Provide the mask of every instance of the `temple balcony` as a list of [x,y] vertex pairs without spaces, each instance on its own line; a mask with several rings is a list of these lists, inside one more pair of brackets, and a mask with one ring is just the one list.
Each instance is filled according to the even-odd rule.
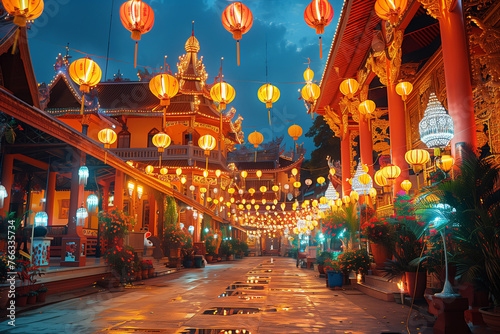
[[[189,145],[171,145],[161,153],[161,157],[162,161],[193,161],[191,162],[199,161],[204,163],[206,160],[204,150],[197,146]],[[110,151],[119,157],[124,160],[141,161],[141,162],[157,160],[159,159],[159,153],[157,147],[150,147],[146,148],[123,148],[111,149]],[[226,158],[223,153],[216,150],[210,152],[208,163],[213,164],[217,164],[226,166]]]

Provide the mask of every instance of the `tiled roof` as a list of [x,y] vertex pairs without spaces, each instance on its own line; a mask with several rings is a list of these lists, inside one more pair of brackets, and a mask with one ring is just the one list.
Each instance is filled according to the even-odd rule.
[[158,98],[150,91],[148,82],[105,82],[97,85],[98,96],[99,100],[100,108],[106,110],[115,110],[119,109],[126,110],[151,110],[159,104]]

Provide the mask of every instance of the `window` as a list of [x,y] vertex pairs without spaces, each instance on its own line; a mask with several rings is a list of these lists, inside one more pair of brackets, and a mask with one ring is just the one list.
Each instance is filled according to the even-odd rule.
[[155,128],[153,128],[148,134],[147,148],[148,147],[155,147],[152,141],[154,135],[160,132]]
[[127,130],[123,130],[117,134],[117,148],[130,148],[130,138],[131,134]]

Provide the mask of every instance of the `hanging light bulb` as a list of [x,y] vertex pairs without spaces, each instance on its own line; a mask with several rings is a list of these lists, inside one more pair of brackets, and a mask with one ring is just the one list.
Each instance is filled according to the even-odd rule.
[[38,226],[48,227],[48,216],[46,212],[42,211],[36,213],[34,219],[34,223],[35,227]]
[[88,216],[88,212],[83,206],[79,208],[76,213],[77,222],[77,226],[84,226],[85,224],[85,220]]
[[98,203],[98,197],[94,194],[92,194],[88,196],[86,202],[87,200],[87,207],[90,213],[92,213],[95,211],[97,211]]
[[78,172],[79,180],[79,184],[82,185],[87,185],[87,180],[89,176],[89,172],[88,167],[87,167],[84,165],[80,167]]

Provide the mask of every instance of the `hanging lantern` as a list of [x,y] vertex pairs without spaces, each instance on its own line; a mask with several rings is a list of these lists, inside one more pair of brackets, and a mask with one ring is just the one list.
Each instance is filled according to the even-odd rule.
[[447,146],[454,135],[454,126],[452,117],[448,115],[447,111],[441,104],[434,93],[430,93],[428,104],[423,117],[419,124],[420,140],[425,143],[428,148],[443,148]]
[[[313,0],[306,8],[304,14],[304,19],[307,25],[316,30],[316,34],[320,35],[324,33],[324,28],[330,24],[333,18],[334,11],[332,7],[328,1],[324,0]],[[322,59],[322,53],[321,36],[319,36],[320,59]]]
[[[248,138],[249,143],[253,144],[255,149],[259,147],[259,146],[263,141],[263,135],[260,133],[256,131],[255,131],[249,135]],[[257,150],[255,150],[255,157],[254,161],[256,162],[257,152]]]
[[76,213],[77,222],[77,226],[84,226],[85,224],[85,220],[88,216],[88,212],[83,206],[79,208]]
[[291,174],[295,177],[298,173],[298,172],[297,168],[293,168],[291,172]]
[[34,225],[35,227],[40,226],[47,227],[48,225],[48,216],[46,212],[42,211],[35,213],[34,221]]
[[397,94],[401,96],[403,101],[406,101],[407,98],[412,91],[413,89],[413,85],[409,82],[401,82],[397,84],[395,89]]
[[330,168],[329,173],[331,176],[334,176],[336,171],[335,170],[334,168]]
[[401,169],[397,166],[393,165],[388,165],[382,169],[382,175],[389,181],[395,180],[400,174],[401,173]]
[[272,108],[272,104],[278,101],[278,100],[280,96],[280,92],[278,88],[268,83],[265,84],[259,88],[258,93],[258,97],[261,102],[266,103],[266,108],[268,108],[269,123],[271,126],[271,121],[270,108]]
[[359,176],[358,179],[361,184],[366,185],[371,181],[371,177],[367,174],[363,174]]
[[318,177],[317,179],[317,183],[321,185],[323,185],[325,182],[325,178],[323,177]]
[[374,101],[370,100],[365,100],[359,104],[358,109],[361,115],[368,115],[372,114],[375,110],[376,109],[376,105]]
[[245,5],[240,2],[234,2],[227,6],[223,12],[221,20],[224,28],[233,34],[233,38],[237,41],[237,64],[239,67],[240,63],[239,41],[242,37],[242,35],[249,31],[252,26],[253,22],[253,16],[251,11]]
[[298,181],[297,181],[293,183],[293,185],[295,188],[299,188],[301,185],[302,184]]
[[[37,18],[42,14],[44,7],[44,2],[41,0],[32,0],[28,1],[22,0],[2,0],[3,5],[6,12],[12,16],[14,16],[13,23],[19,27],[25,27],[28,21],[31,21]],[[17,29],[14,42],[11,53],[15,54],[17,43],[19,37],[20,29]]]
[[1,185],[0,186],[0,209],[3,208],[4,204],[4,201],[7,196],[8,198],[8,195],[5,186]]
[[164,167],[160,169],[160,174],[164,175],[168,174],[168,169]]
[[204,170],[203,173],[203,177],[206,179],[208,176],[208,170]]
[[307,103],[312,104],[319,98],[321,91],[318,85],[313,83],[308,83],[302,88],[301,93],[302,98],[303,98]]
[[405,10],[407,6],[407,0],[377,0],[375,4],[375,11],[378,16],[383,20],[390,21],[391,24],[394,25],[396,24],[400,16]]
[[137,68],[137,42],[141,39],[141,35],[148,32],[152,29],[154,22],[154,13],[151,7],[142,1],[140,0],[129,0],[122,4],[120,8],[120,15],[121,21],[124,27],[131,32],[131,38],[136,41],[135,46],[135,53],[134,68]]
[[[104,144],[104,148],[110,148],[110,145],[114,143],[116,141],[117,137],[117,136],[114,130],[107,128],[106,129],[100,130],[98,134],[98,139]],[[106,163],[107,153],[107,151],[105,151],[105,156],[104,163]]]
[[298,138],[302,135],[303,131],[301,127],[298,125],[293,125],[288,128],[288,132],[289,136],[293,138],[294,141],[298,140]]
[[262,175],[262,171],[261,170],[257,170],[256,172],[256,176],[260,179]]
[[83,114],[84,105],[85,97],[85,93],[90,93],[90,88],[95,86],[101,81],[102,72],[99,66],[91,58],[85,57],[72,62],[70,66],[68,71],[72,80],[79,85],[80,91],[82,91],[81,114]]
[[349,204],[351,200],[350,197],[351,196],[346,196],[348,195],[344,196],[343,195],[342,201],[345,205]]
[[369,194],[373,201],[374,199],[375,201],[375,199],[377,196],[377,190],[375,188],[371,188],[369,192]]
[[79,184],[82,185],[87,185],[87,180],[89,176],[89,168],[84,165],[80,167],[78,172],[79,180]]
[[99,199],[95,194],[92,194],[88,196],[86,201],[87,203],[87,208],[90,213],[98,212],[97,211]]
[[343,95],[345,95],[348,99],[352,99],[354,94],[358,91],[359,86],[358,82],[354,79],[346,79],[341,83],[339,88]]
[[163,132],[159,132],[153,136],[152,141],[153,145],[157,147],[158,148],[159,156],[159,164],[161,167],[161,159],[162,155],[161,153],[171,144],[171,140],[170,136]]
[[208,170],[208,158],[210,154],[210,151],[214,149],[216,145],[216,139],[211,135],[207,134],[201,137],[200,137],[198,141],[198,145],[204,150],[204,153],[206,157],[206,166],[205,170]]
[[443,155],[436,159],[436,163],[438,167],[439,168],[443,171],[445,172],[449,172],[451,169],[454,163],[454,160],[452,156],[448,155]]
[[154,77],[150,80],[149,85],[150,90],[156,97],[160,99],[160,106],[166,106],[170,105],[170,99],[174,97],[178,93],[179,87],[178,82],[176,78],[170,75],[166,74],[159,74]]
[[210,95],[213,101],[217,102],[219,105],[219,110],[225,110],[227,104],[231,103],[235,97],[235,91],[233,87],[229,84],[223,81],[215,84],[210,90]]
[[272,189],[274,192],[278,192],[279,190],[279,186],[278,185],[274,185],[273,184]]
[[405,180],[401,182],[401,187],[406,193],[407,195],[408,193],[408,192],[411,188],[412,187],[412,183],[408,180]]
[[233,193],[234,195],[235,189],[233,188],[229,188],[228,191],[228,193],[232,195]]
[[199,190],[201,194],[202,193],[203,194],[207,192],[207,188],[203,187],[202,186]]
[[259,190],[263,193],[267,192],[267,187],[263,186],[261,186]]
[[312,180],[310,179],[306,179],[305,182],[306,185],[308,186],[312,185]]
[[282,211],[284,211],[286,207],[286,204],[285,203],[281,203],[280,208],[281,206]]
[[154,167],[151,165],[149,165],[145,168],[145,172],[148,174],[153,174],[154,170]]
[[423,168],[423,164],[424,166],[430,159],[430,155],[428,151],[420,149],[412,149],[414,150],[410,150],[405,153],[405,159],[408,164],[412,165],[413,171],[418,175]]
[[336,200],[335,203],[337,207],[341,207],[343,202],[343,200],[339,198],[339,199]]
[[182,173],[182,169],[181,168],[177,168],[176,170],[176,174],[179,178]]
[[388,185],[388,181],[385,177],[382,172],[382,170],[378,170],[380,171],[375,172],[374,178],[376,183],[380,186],[383,187]]
[[349,196],[352,203],[354,203],[358,201],[359,199],[359,195],[357,191],[353,190],[353,192],[352,190]]
[[247,191],[253,196],[255,192],[255,189],[253,188],[251,188]]

